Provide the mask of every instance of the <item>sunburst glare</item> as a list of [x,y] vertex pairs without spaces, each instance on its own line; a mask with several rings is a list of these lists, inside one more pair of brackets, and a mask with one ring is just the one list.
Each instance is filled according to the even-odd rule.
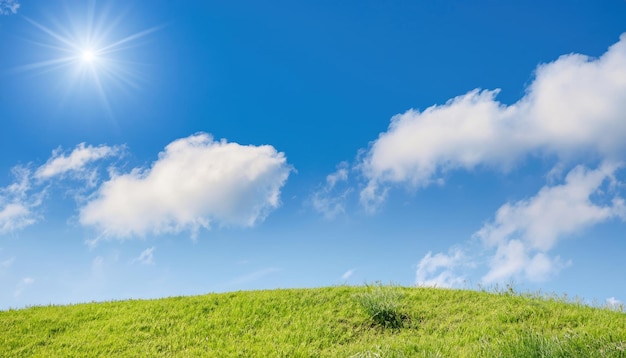
[[66,6],[66,18],[50,20],[47,24],[26,17],[25,19],[38,30],[34,33],[38,39],[29,41],[37,46],[38,50],[32,54],[40,60],[17,68],[17,70],[32,72],[38,74],[45,74],[62,71],[68,76],[66,80],[56,82],[70,92],[80,84],[82,92],[85,89],[95,94],[106,108],[107,112],[111,114],[110,97],[113,89],[127,90],[131,88],[138,89],[143,79],[140,70],[140,64],[136,59],[140,50],[136,49],[141,43],[138,41],[161,27],[155,27],[132,33],[124,33],[127,22],[122,22],[123,16],[112,18],[108,16],[110,12],[108,8],[98,9],[96,17],[96,1],[89,1],[84,11],[76,11]]
[[82,60],[85,62],[91,62],[95,60],[96,59],[96,55],[94,52],[94,51],[87,49],[88,50],[83,50],[82,55]]

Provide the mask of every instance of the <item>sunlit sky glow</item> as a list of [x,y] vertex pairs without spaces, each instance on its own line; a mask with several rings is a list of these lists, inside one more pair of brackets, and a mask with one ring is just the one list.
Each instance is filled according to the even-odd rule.
[[[67,73],[68,91],[83,90],[87,88],[97,94],[103,107],[110,116],[114,115],[110,103],[108,92],[121,89],[138,88],[141,81],[140,65],[132,61],[134,49],[143,38],[160,28],[155,26],[132,33],[124,33],[117,28],[126,18],[122,15],[109,19],[110,9],[100,7],[100,11],[96,11],[97,1],[88,1],[80,6],[70,6],[66,4],[65,11],[59,13],[45,13],[49,24],[36,21],[28,17],[23,17],[35,29],[40,31],[31,42],[36,48],[33,53],[44,59],[17,66],[14,70],[44,74],[57,71]],[[79,83],[88,85],[77,89]]]
[[82,52],[82,60],[85,62],[90,62],[94,61],[97,57],[93,50],[89,49],[83,49]]
[[626,1],[501,1],[297,2],[113,1],[0,0],[0,213],[0,308],[284,287],[309,287],[382,281],[410,285],[467,288],[512,283],[521,290],[563,293],[613,305],[626,301],[626,239]]

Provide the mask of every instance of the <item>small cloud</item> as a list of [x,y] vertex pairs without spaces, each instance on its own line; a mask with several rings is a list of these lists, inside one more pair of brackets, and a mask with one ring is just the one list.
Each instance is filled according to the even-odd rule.
[[34,224],[38,218],[34,211],[40,205],[45,194],[45,190],[34,194],[29,195],[28,192],[31,191],[30,176],[30,171],[26,168],[18,166],[11,170],[16,179],[15,182],[8,186],[0,189],[0,235],[18,230]]
[[63,154],[61,149],[54,150],[49,160],[32,173],[28,166],[16,166],[12,169],[12,173],[15,178],[14,182],[6,187],[0,188],[0,234],[4,234],[18,230],[34,224],[42,218],[38,210],[51,187],[47,182],[56,177],[70,175],[75,179],[85,180],[91,188],[98,182],[98,174],[96,169],[87,167],[93,162],[113,156],[118,155],[123,147],[110,147],[101,145],[97,147],[80,143],[70,154]]
[[549,171],[546,175],[546,177],[547,183],[551,185],[561,180],[562,180],[565,167],[564,163],[560,162]]
[[352,190],[351,188],[337,189],[337,185],[340,183],[346,183],[348,180],[348,162],[342,162],[337,166],[337,170],[327,176],[325,184],[311,195],[309,202],[315,211],[324,215],[325,219],[332,219],[345,212],[345,208],[347,196]]
[[452,287],[461,286],[465,281],[465,277],[456,273],[456,269],[466,266],[471,266],[462,250],[455,248],[450,250],[448,254],[439,253],[432,256],[432,252],[428,252],[419,262],[416,273],[416,284],[420,286],[435,287]]
[[154,255],[155,247],[151,247],[142,251],[138,257],[133,260],[133,262],[138,262],[145,265],[153,265],[154,263]]
[[34,224],[36,220],[34,215],[29,208],[22,203],[11,203],[4,206],[0,211],[0,234],[5,234]]
[[7,269],[11,267],[15,260],[14,258],[10,258],[2,261],[0,261],[0,269]]
[[572,264],[571,261],[563,262],[559,256],[552,258],[545,253],[541,252],[537,252],[533,254],[533,250],[528,247],[526,243],[519,240],[512,240],[500,245],[499,245],[494,256],[490,259],[490,271],[482,278],[482,282],[488,284],[499,282],[504,282],[512,277],[521,276],[530,281],[537,282],[545,281],[549,278],[556,275],[563,269]]
[[20,296],[27,287],[32,285],[35,281],[33,278],[29,277],[25,277],[19,282],[14,292],[14,297],[17,298]]
[[237,277],[229,282],[229,285],[233,286],[237,286],[245,284],[259,279],[264,277],[281,271],[281,269],[275,268],[265,268],[267,269],[262,269],[248,274]]
[[347,162],[343,162],[338,165],[338,166],[336,171],[326,177],[327,186],[329,189],[333,189],[338,182],[344,182],[348,180],[348,166]]
[[103,272],[104,266],[104,258],[100,256],[98,256],[93,259],[91,267],[92,273],[96,274],[100,274]]
[[0,15],[5,15],[16,14],[18,10],[20,7],[20,3],[16,0],[0,0]]
[[606,306],[612,309],[623,309],[624,307],[624,303],[614,297],[611,297],[606,299]]
[[214,222],[224,226],[238,226],[249,227],[263,220],[269,213],[280,205],[280,192],[292,169],[287,163],[285,156],[270,145],[253,146],[214,140],[209,134],[200,133],[169,143],[150,168],[135,168],[129,174],[115,175],[101,185],[90,201],[80,208],[79,220],[82,225],[96,228],[100,233],[99,238],[122,238],[149,234],[174,233],[189,230],[194,237],[200,228],[209,229]]
[[346,281],[352,277],[356,270],[355,269],[351,269],[347,271],[346,271],[341,277],[342,280]]
[[96,147],[84,143],[80,143],[69,155],[63,154],[60,148],[53,151],[50,159],[43,165],[38,168],[34,174],[34,178],[39,180],[50,179],[53,177],[60,176],[70,173],[79,178],[84,179],[94,184],[96,180],[94,171],[88,171],[87,167],[91,162],[119,155],[122,149],[121,147],[110,147],[105,145],[101,145]]

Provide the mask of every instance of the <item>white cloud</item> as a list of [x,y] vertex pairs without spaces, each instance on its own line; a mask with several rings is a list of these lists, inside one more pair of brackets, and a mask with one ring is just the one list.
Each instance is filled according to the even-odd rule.
[[154,264],[154,255],[155,247],[150,247],[141,252],[139,256],[132,261],[134,262],[138,262],[145,265],[150,265]]
[[570,262],[563,262],[559,256],[552,258],[542,252],[534,252],[534,256],[530,257],[533,252],[528,247],[527,243],[517,240],[512,240],[498,245],[495,255],[490,259],[490,271],[482,277],[482,283],[504,282],[512,277],[522,277],[528,280],[538,282],[544,281],[557,274],[564,268],[570,265]]
[[50,159],[43,165],[37,169],[34,175],[35,179],[49,179],[56,176],[63,175],[69,172],[86,179],[93,177],[93,174],[86,170],[86,166],[92,162],[114,156],[118,155],[121,151],[121,147],[111,147],[103,145],[96,147],[90,145],[86,146],[85,143],[81,143],[68,155],[64,155],[60,148],[53,151]]
[[14,258],[10,258],[2,261],[0,261],[0,269],[6,270],[6,269],[10,268],[15,261],[15,259]]
[[346,271],[341,277],[342,280],[347,280],[351,278],[355,272],[357,270],[353,269],[349,269],[351,270]]
[[92,273],[96,275],[100,275],[103,273],[104,269],[105,261],[104,263],[104,258],[100,256],[96,256],[92,262],[91,269]]
[[331,174],[326,177],[327,186],[331,189],[334,188],[337,183],[343,181],[343,182],[347,181],[348,177],[348,164],[345,162],[341,162],[336,170],[337,171]]
[[14,297],[17,298],[20,296],[27,287],[32,285],[35,281],[33,278],[29,277],[25,277],[18,283],[16,288],[14,292]]
[[46,181],[58,176],[63,176],[69,173],[75,178],[86,180],[92,187],[97,181],[97,173],[96,169],[88,170],[87,166],[92,162],[119,154],[120,147],[99,146],[95,147],[81,143],[68,155],[63,154],[60,149],[53,151],[51,158],[33,173],[28,167],[16,166],[12,170],[15,181],[8,186],[0,189],[0,234],[4,234],[18,230],[34,224],[42,217],[37,211],[47,194],[50,185]]
[[236,286],[252,282],[264,277],[282,271],[278,268],[266,268],[244,275],[240,276],[230,281],[228,285]]
[[618,196],[616,190],[621,184],[615,179],[615,172],[622,166],[606,162],[593,171],[580,165],[569,171],[561,184],[546,185],[533,197],[502,205],[497,211],[493,220],[485,224],[473,236],[482,247],[478,250],[469,250],[469,243],[464,251],[454,248],[448,255],[440,253],[433,256],[430,252],[419,262],[416,281],[419,285],[454,286],[463,282],[463,276],[456,273],[455,269],[472,267],[473,263],[487,261],[489,270],[482,278],[482,282],[488,284],[506,281],[513,278],[538,282],[550,279],[572,263],[564,260],[559,256],[550,257],[549,252],[559,241],[577,234],[594,225],[616,218],[626,221],[624,200]]
[[30,170],[21,166],[17,166],[11,169],[13,175],[16,179],[16,181],[10,185],[4,188],[0,188],[0,194],[4,196],[14,197],[19,198],[23,198],[26,196],[26,192],[31,188],[30,179]]
[[462,285],[465,281],[465,276],[456,273],[457,268],[471,266],[461,249],[456,248],[451,250],[448,254],[439,253],[432,256],[432,252],[428,252],[419,262],[416,273],[416,284],[420,286],[437,287],[453,287]]
[[0,0],[0,15],[3,15],[16,14],[20,6],[20,3],[16,0]]
[[33,210],[41,204],[45,192],[43,191],[34,195],[26,195],[31,188],[30,181],[30,170],[19,166],[12,169],[13,174],[16,178],[15,182],[8,186],[0,189],[0,235],[15,231],[24,228],[33,224],[37,221],[38,217]]
[[563,184],[543,187],[534,197],[513,203],[508,203],[499,208],[493,221],[484,225],[475,235],[487,248],[496,248],[496,252],[490,263],[490,271],[483,277],[483,281],[488,283],[502,280],[521,274],[532,281],[541,281],[556,273],[569,264],[561,262],[560,257],[550,258],[545,254],[561,239],[576,234],[589,227],[616,217],[622,217],[624,209],[624,200],[614,195],[610,204],[602,205],[592,202],[590,196],[601,194],[601,186],[605,181],[613,179],[614,172],[618,169],[617,165],[605,163],[595,170],[590,170],[582,166],[577,166],[568,173]]
[[507,203],[498,209],[494,222],[485,225],[476,234],[484,243],[490,246],[496,245],[512,237],[519,237],[533,249],[537,249],[545,251],[551,249],[560,237],[573,234],[585,228],[617,216],[622,210],[622,202],[616,197],[612,205],[596,205],[590,200],[590,196],[598,191],[603,182],[612,176],[618,166],[605,163],[595,170],[590,170],[582,166],[577,166],[567,174],[564,184],[552,186],[545,186],[532,198],[512,203]]
[[26,206],[21,203],[8,203],[0,211],[0,234],[5,234],[34,224],[36,220],[33,213]]
[[588,158],[618,159],[626,152],[626,122],[623,115],[626,111],[626,33],[597,60],[578,54],[565,55],[553,62],[539,66],[525,96],[516,103],[508,106],[494,100],[500,90],[486,91],[474,90],[453,99],[442,105],[430,107],[423,111],[411,110],[392,118],[389,128],[374,141],[358,165],[368,182],[360,194],[363,207],[373,210],[384,200],[387,189],[394,184],[407,184],[414,187],[423,187],[437,181],[440,175],[452,169],[470,169],[482,165],[506,171],[528,155],[553,155],[565,161],[583,157]]
[[337,189],[337,184],[348,182],[348,163],[342,162],[337,166],[337,170],[326,177],[326,183],[311,195],[310,202],[314,210],[328,219],[332,219],[345,212],[346,199],[352,188]]
[[622,308],[622,310],[624,306],[623,302],[622,302],[614,297],[611,297],[606,299],[606,304],[609,308],[616,309]]
[[202,133],[179,139],[169,144],[149,169],[135,168],[129,174],[115,175],[99,187],[94,197],[80,209],[79,218],[81,224],[94,227],[101,233],[101,237],[118,237],[143,236],[149,233],[179,232],[190,229],[194,235],[200,227],[209,228],[213,222],[223,225],[251,226],[263,220],[271,211],[280,205],[280,190],[285,183],[291,170],[283,153],[279,153],[271,146],[245,146],[224,141],[214,141],[209,134]]

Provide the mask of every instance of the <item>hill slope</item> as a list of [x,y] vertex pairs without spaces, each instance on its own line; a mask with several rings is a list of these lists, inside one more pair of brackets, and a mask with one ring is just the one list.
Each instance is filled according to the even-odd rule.
[[626,313],[541,298],[532,298],[506,293],[499,294],[462,290],[381,286],[355,287],[341,287],[240,292],[149,300],[135,300],[62,306],[37,307],[0,312],[0,356],[216,356],[283,356],[374,357],[501,356],[626,357]]

